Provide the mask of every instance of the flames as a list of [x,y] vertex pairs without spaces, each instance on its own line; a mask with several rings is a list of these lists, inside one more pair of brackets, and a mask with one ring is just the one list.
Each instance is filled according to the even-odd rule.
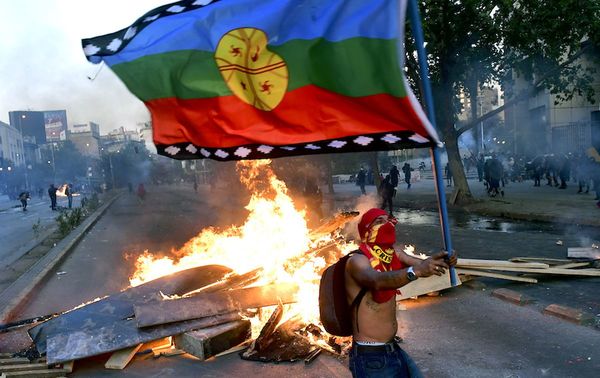
[[[228,266],[238,274],[243,274],[258,268],[262,268],[261,280],[255,284],[281,283],[288,282],[299,284],[298,302],[294,307],[295,313],[287,317],[299,314],[306,323],[318,321],[318,285],[321,271],[327,266],[324,258],[313,255],[307,256],[307,252],[331,240],[331,236],[311,241],[304,211],[296,209],[284,182],[277,178],[271,168],[269,160],[240,162],[237,164],[240,180],[252,194],[246,208],[250,214],[241,226],[235,226],[222,230],[211,228],[204,229],[176,252],[177,259],[156,256],[147,251],[137,259],[135,274],[130,279],[131,285],[135,286],[168,274],[202,265],[217,264]],[[342,249],[349,250],[351,246],[341,246],[339,252],[343,254]]]

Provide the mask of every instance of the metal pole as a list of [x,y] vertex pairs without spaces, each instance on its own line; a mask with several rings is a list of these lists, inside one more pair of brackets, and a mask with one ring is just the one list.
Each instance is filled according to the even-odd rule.
[[55,159],[54,152],[54,142],[51,142],[51,155],[52,159],[53,177],[53,184],[55,183],[56,179]]
[[[429,78],[428,68],[422,28],[417,1],[415,0],[408,0],[408,10],[411,22],[411,27],[417,48],[421,79],[423,86],[423,94],[429,119],[434,128],[436,129],[434,103]],[[453,253],[449,226],[445,190],[441,167],[439,147],[435,146],[431,148],[432,163],[439,207],[440,222],[442,229],[442,235],[445,250],[451,255]],[[455,273],[454,268],[450,268],[451,285],[456,287]]]
[[115,186],[115,180],[113,168],[111,154],[109,151],[108,155],[109,159],[109,163],[111,174],[112,183],[112,187],[113,191],[116,187]]

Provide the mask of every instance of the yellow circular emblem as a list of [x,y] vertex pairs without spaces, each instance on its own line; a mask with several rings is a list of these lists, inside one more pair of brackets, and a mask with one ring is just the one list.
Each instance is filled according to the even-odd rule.
[[280,56],[267,49],[268,36],[261,30],[253,28],[240,28],[228,32],[219,41],[215,54],[215,60],[222,76],[230,89],[238,98],[260,110],[271,111],[279,105],[286,93],[289,79],[287,65]]

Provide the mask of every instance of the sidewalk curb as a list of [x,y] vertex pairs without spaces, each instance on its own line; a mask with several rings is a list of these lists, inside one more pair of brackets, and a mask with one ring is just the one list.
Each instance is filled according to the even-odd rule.
[[67,236],[58,243],[41,259],[37,261],[34,265],[1,293],[0,294],[0,323],[6,323],[12,321],[11,317],[22,303],[26,300],[28,296],[43,280],[52,270],[55,266],[59,264],[78,243],[87,232],[122,193],[117,193],[87,218]]
[[492,296],[521,306],[528,304],[533,302],[533,299],[523,294],[516,291],[504,288],[500,288],[492,291]]
[[31,239],[23,246],[18,249],[9,255],[3,263],[7,266],[15,262],[35,248],[43,242],[47,238],[53,234],[57,229],[56,225],[51,225],[42,231],[38,236]]
[[557,317],[571,322],[580,325],[591,325],[595,323],[594,317],[590,314],[586,313],[581,310],[569,307],[557,305],[558,304],[552,304],[543,309],[543,314]]

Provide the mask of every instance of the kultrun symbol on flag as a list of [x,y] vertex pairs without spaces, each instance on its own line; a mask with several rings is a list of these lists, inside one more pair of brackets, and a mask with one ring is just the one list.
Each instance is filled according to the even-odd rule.
[[215,60],[222,76],[229,88],[238,98],[260,110],[270,111],[276,108],[281,102],[286,93],[288,84],[288,69],[285,61],[278,55],[267,49],[267,35],[261,30],[253,28],[239,28],[228,32],[219,41],[215,54]]

